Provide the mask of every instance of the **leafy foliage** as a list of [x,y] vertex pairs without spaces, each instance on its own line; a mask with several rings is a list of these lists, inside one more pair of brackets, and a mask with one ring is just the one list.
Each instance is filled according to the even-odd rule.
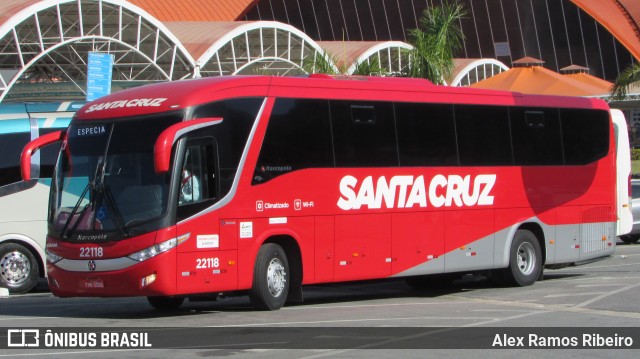
[[612,99],[615,100],[622,100],[626,97],[629,87],[634,83],[640,81],[640,64],[634,64],[625,69],[618,77],[612,87],[611,91]]
[[411,43],[414,47],[410,56],[410,64],[407,75],[411,77],[425,78],[436,84],[442,84],[446,78],[451,76],[454,66],[454,54],[462,48],[464,37],[459,21],[468,14],[461,4],[445,2],[442,6],[426,8],[420,20],[419,28],[410,31]]
[[335,58],[328,53],[327,52],[319,53],[316,52],[313,56],[306,57],[304,61],[302,66],[303,70],[309,74],[318,74],[337,75],[342,72],[334,65],[336,63]]
[[345,66],[337,66],[333,65],[341,63],[337,57],[324,52],[325,53],[317,53],[312,58],[311,56],[306,59],[303,64],[303,70],[310,74],[314,74],[343,75],[376,76],[381,76],[385,75],[385,69],[380,66],[380,63],[377,57],[373,57],[367,61],[364,61],[358,64],[352,73],[348,73],[349,69]]

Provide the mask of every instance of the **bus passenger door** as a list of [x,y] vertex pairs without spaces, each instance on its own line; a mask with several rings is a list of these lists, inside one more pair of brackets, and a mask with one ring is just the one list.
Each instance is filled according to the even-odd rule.
[[335,217],[335,242],[334,277],[336,281],[359,280],[379,278],[384,278],[391,275],[391,214],[367,214],[365,215],[344,215]]
[[235,221],[225,221],[223,228],[217,211],[206,211],[220,199],[219,185],[217,179],[219,175],[216,142],[212,137],[196,137],[194,132],[186,142],[182,163],[177,213],[177,229],[178,237],[189,234],[189,239],[178,246],[177,271],[177,286],[179,294],[217,292],[237,289],[237,284],[237,234]]

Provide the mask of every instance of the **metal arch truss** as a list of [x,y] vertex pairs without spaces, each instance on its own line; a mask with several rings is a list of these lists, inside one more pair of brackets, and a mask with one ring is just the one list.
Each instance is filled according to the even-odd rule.
[[306,71],[298,64],[282,58],[268,57],[262,57],[254,60],[241,66],[234,74],[266,74],[264,75],[276,74],[280,76],[292,76],[305,75]]
[[510,69],[503,63],[494,59],[478,59],[473,61],[459,71],[451,82],[450,86],[467,86],[494,76]]
[[633,102],[640,103],[640,93],[630,93],[626,95],[624,99],[620,100],[612,100],[611,95],[609,94],[601,96],[598,96],[598,98],[602,99],[609,102]]
[[[315,56],[326,56],[316,42],[300,31],[289,25],[268,21],[258,21],[238,27],[213,44],[197,62],[199,64],[198,75],[202,77],[250,74],[286,76],[306,74],[305,65],[312,63]],[[335,64],[331,64],[335,69]]]
[[[393,75],[406,73],[410,63],[410,54],[413,49],[412,45],[403,42],[393,41],[387,41],[373,46],[368,49],[355,60],[346,71],[347,74],[358,74],[364,64],[371,65],[376,62],[383,75]],[[368,66],[364,66],[365,71],[369,69]],[[364,76],[369,74],[360,74]]]
[[[21,12],[0,26],[0,102],[11,97],[12,89],[16,84],[70,83],[81,93],[85,93],[87,66],[87,53],[93,51],[113,54],[115,58],[113,70],[114,84],[121,82],[131,86],[144,82],[174,80],[191,77],[195,69],[194,61],[179,42],[162,24],[131,4],[120,0],[104,0],[100,1],[80,0],[75,1],[50,0],[34,4],[28,9],[32,12],[19,18]],[[39,86],[32,86],[30,91],[37,90]]]

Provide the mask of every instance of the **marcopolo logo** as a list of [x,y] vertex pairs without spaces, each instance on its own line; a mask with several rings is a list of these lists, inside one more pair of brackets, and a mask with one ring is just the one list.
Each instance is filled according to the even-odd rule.
[[412,176],[408,175],[394,176],[388,180],[384,175],[374,180],[373,176],[367,176],[360,182],[356,177],[348,175],[342,178],[339,187],[341,195],[337,202],[337,206],[344,210],[355,210],[365,207],[369,209],[394,208],[412,208],[417,207],[424,208],[429,206],[438,207],[449,207],[454,206],[461,207],[484,206],[493,205],[494,199],[492,191],[496,181],[496,174],[482,174],[474,176],[468,175],[464,176],[454,175],[445,176],[440,174],[433,177],[427,185],[423,176]]

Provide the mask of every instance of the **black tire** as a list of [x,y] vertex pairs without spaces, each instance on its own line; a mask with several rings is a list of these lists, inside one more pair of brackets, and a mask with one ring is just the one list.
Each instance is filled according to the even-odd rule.
[[528,286],[534,284],[538,278],[542,276],[542,257],[540,245],[535,235],[530,230],[517,230],[511,245],[509,257],[509,266],[502,270],[502,276],[506,284],[514,286]]
[[634,244],[638,243],[638,240],[640,240],[640,236],[634,235],[628,235],[626,236],[622,236],[620,237],[623,242],[627,244]]
[[160,311],[174,311],[178,310],[184,301],[185,297],[179,297],[157,296],[148,296],[147,299],[151,306]]
[[34,255],[25,247],[16,243],[6,243],[0,245],[0,286],[8,289],[11,294],[20,294],[28,292],[34,288],[37,284],[40,276],[39,271],[39,264]]
[[282,247],[273,243],[268,243],[261,246],[258,253],[254,269],[253,285],[249,293],[252,304],[256,309],[263,310],[277,310],[284,306],[287,299],[290,283],[289,267],[286,255]]

